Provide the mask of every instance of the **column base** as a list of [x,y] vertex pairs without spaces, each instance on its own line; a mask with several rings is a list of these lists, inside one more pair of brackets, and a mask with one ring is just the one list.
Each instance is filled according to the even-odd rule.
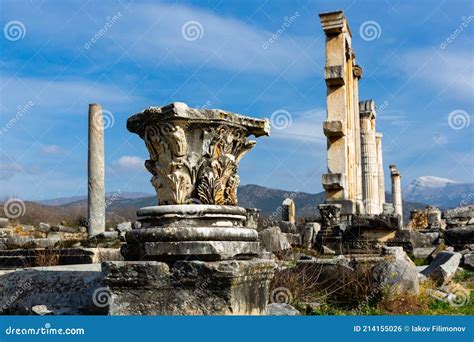
[[191,261],[179,261],[170,266],[166,263],[151,261],[104,262],[102,266],[103,282],[110,294],[108,309],[108,315],[260,315],[264,314],[269,292],[269,286],[275,270],[275,262],[268,260],[254,259],[252,260],[234,260],[213,262]]

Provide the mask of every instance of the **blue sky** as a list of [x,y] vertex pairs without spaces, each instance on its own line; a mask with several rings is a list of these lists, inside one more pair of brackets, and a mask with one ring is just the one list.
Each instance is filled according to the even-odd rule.
[[[160,106],[175,101],[185,102],[192,107],[219,108],[260,118],[270,118],[275,111],[284,110],[290,113],[291,124],[282,129],[273,129],[271,137],[258,139],[257,145],[240,163],[241,184],[257,184],[269,187],[315,193],[322,190],[320,179],[326,168],[326,142],[322,132],[322,123],[325,117],[324,38],[317,13],[343,9],[351,27],[357,62],[365,71],[359,87],[361,99],[374,99],[378,106],[377,130],[384,134],[383,147],[385,166],[395,163],[402,173],[403,186],[421,175],[444,177],[463,182],[474,182],[474,116],[474,50],[474,3],[470,1],[197,1],[180,2],[164,1],[2,1],[0,7],[1,40],[0,85],[0,196],[17,196],[24,199],[41,199],[85,194],[87,189],[87,112],[89,103],[101,103],[110,119],[106,133],[106,190],[154,192],[142,162],[148,157],[144,143],[124,127],[129,116],[149,106]],[[197,22],[198,37],[182,35],[187,22]],[[375,37],[362,29],[369,24],[375,29]],[[268,41],[276,33],[276,40]]]

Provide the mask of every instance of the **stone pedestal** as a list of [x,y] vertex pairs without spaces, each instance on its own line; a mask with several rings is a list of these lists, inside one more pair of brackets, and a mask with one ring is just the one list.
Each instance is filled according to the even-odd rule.
[[274,262],[267,260],[258,260],[240,261],[233,260],[216,262],[188,261],[181,261],[174,263],[170,268],[169,264],[154,261],[144,262],[107,262],[102,264],[103,282],[111,296],[108,309],[109,315],[262,315],[269,296],[268,290],[275,268]]
[[200,205],[165,205],[141,208],[137,213],[138,219],[141,223],[141,228],[132,230],[126,234],[127,244],[123,246],[122,252],[126,260],[150,260],[171,261],[187,259],[206,260],[247,259],[257,256],[259,249],[257,240],[258,234],[256,230],[244,226],[246,219],[246,209],[236,206]]
[[[249,211],[236,205],[239,180],[237,172],[239,160],[257,143],[248,139],[249,135],[260,136],[269,134],[268,120],[255,119],[220,110],[194,109],[183,103],[174,103],[159,108],[151,107],[129,118],[127,122],[128,131],[138,134],[144,141],[151,157],[144,164],[152,175],[151,182],[155,188],[160,205],[142,208],[137,213],[140,228],[133,229],[126,234],[126,244],[121,248],[126,261],[121,263],[107,263],[103,265],[104,281],[112,294],[113,302],[110,306],[110,314],[115,315],[143,314],[148,315],[228,315],[257,315],[263,313],[267,302],[269,285],[273,275],[275,265],[273,261],[256,259],[259,251],[258,234],[255,228],[256,222],[249,223]],[[259,217],[250,212],[255,221]]]
[[327,247],[334,251],[337,254],[342,254],[342,234],[343,230],[341,224],[341,216],[342,206],[339,204],[322,204],[318,206],[320,212],[321,218],[321,228],[317,234],[315,240],[315,248],[321,252],[322,252],[324,247]]
[[426,213],[428,226],[429,229],[442,229],[441,211],[440,209],[432,206],[428,206],[426,209]]

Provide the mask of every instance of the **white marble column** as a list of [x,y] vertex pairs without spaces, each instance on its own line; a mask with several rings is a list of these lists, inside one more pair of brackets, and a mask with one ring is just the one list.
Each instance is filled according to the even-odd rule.
[[102,109],[100,105],[96,104],[89,104],[89,111],[88,149],[88,235],[93,236],[105,231],[105,189],[104,180],[105,176],[104,157],[104,122]]
[[383,209],[383,205],[386,201],[385,196],[385,188],[384,173],[383,162],[382,141],[382,137],[383,137],[382,133],[377,132],[375,135],[376,141],[377,158],[378,170],[378,178],[379,200],[379,213],[382,213]]
[[375,119],[376,115],[375,108],[375,104],[373,100],[359,101],[360,126],[361,146],[362,181],[363,199],[366,214],[375,215],[380,213],[378,168],[375,129]]
[[391,178],[392,186],[392,202],[394,206],[395,212],[401,216],[401,224],[403,227],[403,209],[402,204],[401,181],[401,177],[400,173],[396,167],[395,165],[390,165]]

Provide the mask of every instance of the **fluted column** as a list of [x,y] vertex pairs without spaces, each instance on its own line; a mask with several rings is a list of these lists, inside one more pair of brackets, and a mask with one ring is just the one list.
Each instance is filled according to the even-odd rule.
[[104,159],[104,125],[103,114],[101,106],[97,104],[89,104],[88,155],[88,235],[93,236],[105,231],[105,189],[104,180],[105,176]]
[[396,167],[395,165],[390,165],[391,178],[392,186],[392,202],[394,206],[395,212],[401,216],[401,223],[403,226],[403,209],[402,204],[401,181],[401,177],[400,173]]
[[379,188],[377,154],[375,132],[375,103],[371,100],[359,102],[360,122],[361,148],[362,180],[363,199],[365,206],[365,212],[368,214],[375,215],[380,213]]
[[375,135],[376,141],[377,158],[378,170],[378,179],[379,201],[379,213],[382,213],[383,209],[383,205],[385,202],[385,187],[383,162],[382,141],[382,137],[383,137],[382,133],[377,132]]

